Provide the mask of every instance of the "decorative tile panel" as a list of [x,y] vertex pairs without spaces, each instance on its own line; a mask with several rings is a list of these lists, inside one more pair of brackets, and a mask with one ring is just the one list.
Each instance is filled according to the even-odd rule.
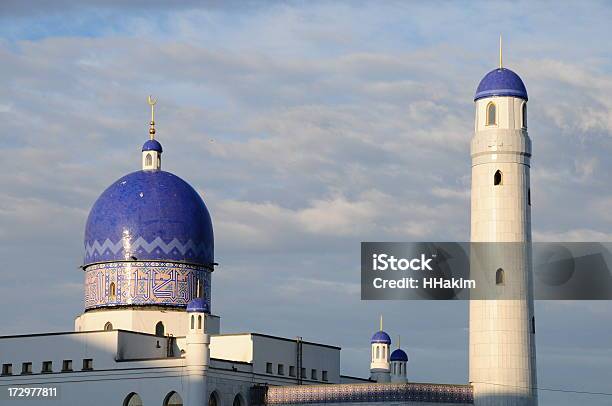
[[401,402],[421,402],[446,403],[473,404],[473,389],[471,385],[430,384],[418,383],[405,383],[401,384],[387,383],[368,383],[364,384],[301,385],[295,386],[272,386],[265,389],[258,387],[256,392],[263,395],[263,405],[278,405],[326,403],[380,402],[384,403]]
[[[203,295],[210,309],[211,275],[209,270],[203,267],[187,264],[151,261],[136,262],[115,262],[95,264],[85,267],[85,309],[105,307],[136,305],[186,306],[189,301],[197,295],[196,290],[199,282],[202,287]],[[115,296],[111,294],[111,283],[115,288]]]

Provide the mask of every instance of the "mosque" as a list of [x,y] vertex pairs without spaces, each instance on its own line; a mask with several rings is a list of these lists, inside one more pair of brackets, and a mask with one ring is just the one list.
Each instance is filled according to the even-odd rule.
[[[40,404],[42,398],[51,405],[194,406],[336,405],[465,405],[494,406],[537,405],[535,351],[535,323],[528,261],[517,267],[496,268],[496,281],[515,281],[527,295],[524,300],[471,301],[469,328],[469,384],[461,385],[411,382],[408,372],[408,356],[400,347],[393,350],[390,336],[381,327],[372,337],[369,377],[359,378],[340,374],[340,346],[256,333],[222,334],[221,319],[211,307],[212,277],[215,271],[213,222],[202,197],[182,178],[162,170],[162,146],[155,136],[154,100],[149,97],[152,112],[148,139],[142,146],[141,169],[117,179],[100,195],[88,215],[84,239],[84,312],[75,319],[74,331],[5,336],[0,337],[0,404]],[[499,66],[482,78],[474,98],[476,107],[475,130],[471,145],[472,167],[471,241],[531,241],[531,227],[529,178],[531,142],[527,132],[527,90],[518,75],[501,65],[501,49]]]

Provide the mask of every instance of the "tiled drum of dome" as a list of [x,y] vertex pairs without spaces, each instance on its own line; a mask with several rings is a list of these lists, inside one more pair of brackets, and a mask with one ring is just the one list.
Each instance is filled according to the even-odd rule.
[[[144,262],[116,262],[96,264],[87,267],[85,273],[85,308],[90,309],[100,307],[127,306],[132,305],[153,305],[181,307],[186,306],[189,301],[197,296],[198,280],[202,290],[202,294],[210,309],[211,283],[211,274],[207,268],[190,264],[142,261]],[[115,286],[115,292],[112,296],[111,283]]]

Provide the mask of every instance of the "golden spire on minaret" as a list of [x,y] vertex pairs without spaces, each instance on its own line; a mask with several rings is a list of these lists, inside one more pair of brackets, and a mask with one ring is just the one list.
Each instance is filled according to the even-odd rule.
[[156,132],[155,128],[154,113],[154,109],[158,99],[154,99],[150,94],[147,99],[147,101],[151,109],[151,118],[149,131],[150,139],[153,140]]
[[499,69],[502,69],[502,36],[500,33],[499,42]]
[[380,331],[383,331],[383,317],[381,313],[380,318]]

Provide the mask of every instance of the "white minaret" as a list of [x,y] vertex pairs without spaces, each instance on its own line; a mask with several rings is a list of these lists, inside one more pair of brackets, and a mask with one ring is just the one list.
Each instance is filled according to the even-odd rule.
[[[500,66],[485,76],[478,87],[475,97],[476,110],[475,133],[471,145],[472,169],[471,214],[471,242],[531,242],[531,213],[530,173],[531,141],[527,132],[527,92],[521,79],[512,71],[502,67],[500,37]],[[471,300],[469,319],[469,380],[474,389],[474,404],[478,406],[537,406],[535,338],[535,327],[530,249],[520,244],[497,244],[496,248],[504,248],[485,268],[491,293],[509,295],[507,300]]]
[[188,317],[188,331],[186,337],[186,361],[187,371],[188,393],[185,406],[200,406],[208,403],[207,384],[207,373],[210,362],[210,337],[207,331],[207,327],[208,317],[210,313],[208,304],[204,298],[199,297],[192,300],[188,303],[186,317]]
[[142,170],[161,170],[161,156],[163,151],[161,145],[155,138],[155,134],[154,107],[157,102],[157,100],[149,96],[147,101],[151,108],[151,119],[149,133],[150,139],[143,144],[142,151]]
[[407,367],[408,357],[405,351],[401,350],[401,344],[400,337],[398,337],[398,348],[391,353],[390,358],[390,375],[392,383],[407,383]]
[[391,342],[389,335],[383,331],[383,319],[381,314],[380,319],[380,330],[373,335],[371,341],[371,356],[370,375],[370,379],[374,380],[377,382],[390,382],[390,363],[389,359],[390,355],[389,353]]

